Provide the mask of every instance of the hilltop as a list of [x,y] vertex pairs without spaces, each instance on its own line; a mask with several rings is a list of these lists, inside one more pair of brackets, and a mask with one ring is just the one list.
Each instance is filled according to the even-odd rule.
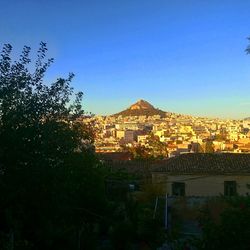
[[161,117],[165,117],[167,112],[161,110],[156,108],[148,102],[142,99],[133,104],[128,108],[127,109],[113,115],[114,116],[120,116],[118,115],[125,116],[147,116],[160,115]]

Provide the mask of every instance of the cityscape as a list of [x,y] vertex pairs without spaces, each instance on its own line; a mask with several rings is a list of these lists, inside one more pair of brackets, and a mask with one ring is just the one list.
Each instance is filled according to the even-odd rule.
[[[228,120],[215,118],[215,119],[203,117],[196,117],[189,115],[171,113],[155,109],[151,104],[143,100],[139,100],[124,112],[109,116],[94,116],[83,119],[83,122],[94,124],[95,131],[95,146],[96,152],[102,153],[115,152],[121,152],[128,148],[140,146],[151,147],[148,143],[150,135],[155,136],[157,140],[163,143],[166,148],[164,158],[172,157],[187,153],[210,153],[214,152],[219,153],[250,153],[250,117],[243,120]],[[137,111],[136,115],[130,114],[129,111]],[[151,112],[152,115],[146,115]]]
[[250,0],[177,0],[173,1],[155,0],[118,1],[114,0],[39,0],[1,0],[0,15],[0,250],[250,250],[250,27]]

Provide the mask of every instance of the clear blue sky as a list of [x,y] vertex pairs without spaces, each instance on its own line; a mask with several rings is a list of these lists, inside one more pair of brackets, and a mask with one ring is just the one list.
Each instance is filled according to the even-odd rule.
[[244,51],[248,43],[247,38],[250,34],[250,0],[244,0],[149,0],[66,0],[1,0],[0,17],[0,45],[11,43],[14,48],[14,55],[19,53],[23,45],[30,45],[36,51],[41,40],[47,42],[49,50],[49,55],[55,58],[55,62],[47,74],[47,81],[52,80],[59,76],[67,76],[68,71],[76,74],[73,84],[76,90],[81,90],[85,93],[84,104],[86,110],[98,114],[109,114],[117,112],[125,108],[138,99],[145,99],[157,107],[167,111],[205,116],[240,118],[250,116],[250,56],[246,55]]

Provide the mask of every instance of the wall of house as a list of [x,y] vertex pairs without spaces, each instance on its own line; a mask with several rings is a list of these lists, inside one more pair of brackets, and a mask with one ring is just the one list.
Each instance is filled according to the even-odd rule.
[[172,182],[185,182],[185,192],[186,196],[216,196],[224,194],[224,181],[236,181],[237,185],[237,193],[240,195],[250,195],[250,190],[247,186],[247,184],[250,184],[250,175],[191,175],[169,175],[165,173],[152,173],[152,182],[157,183],[163,186],[168,194],[172,196]]

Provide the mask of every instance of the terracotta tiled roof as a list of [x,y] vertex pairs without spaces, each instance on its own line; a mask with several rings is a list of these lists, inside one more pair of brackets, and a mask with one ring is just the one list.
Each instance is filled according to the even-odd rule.
[[241,154],[225,153],[217,154],[191,153],[189,154],[183,154],[179,156],[172,158],[168,159],[163,166],[160,166],[154,171],[159,172],[177,173],[192,174],[196,173],[203,174],[201,173],[208,174],[228,174],[233,173],[246,174],[250,174],[250,154]]

